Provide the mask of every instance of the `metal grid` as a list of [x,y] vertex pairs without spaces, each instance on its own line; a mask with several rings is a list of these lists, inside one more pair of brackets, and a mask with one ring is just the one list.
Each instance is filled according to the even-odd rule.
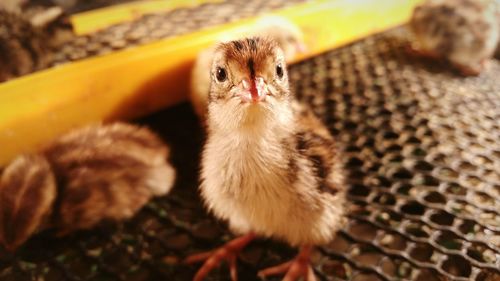
[[62,46],[54,55],[52,65],[57,65],[98,55],[103,55],[119,50],[129,48],[167,38],[184,34],[225,23],[262,14],[280,8],[284,8],[306,0],[276,0],[272,1],[260,0],[249,1],[245,0],[231,0],[217,3],[206,3],[193,7],[180,8],[168,12],[148,14],[134,21],[117,24],[92,34],[80,36]]
[[317,114],[323,118],[345,147],[350,185],[349,199],[353,203],[349,225],[332,244],[321,251],[327,257],[340,258],[349,263],[349,268],[354,267],[366,272],[352,280],[370,280],[366,273],[370,273],[375,280],[500,280],[500,84],[496,79],[500,72],[499,61],[492,62],[488,71],[476,78],[463,78],[450,71],[447,66],[409,56],[406,51],[408,43],[404,30],[396,30],[382,35],[374,36],[353,45],[312,59],[292,68],[292,81],[301,99],[312,105]]
[[[448,66],[410,56],[405,50],[408,43],[404,30],[396,29],[361,41],[292,66],[290,70],[291,84],[300,99],[308,103],[330,128],[345,151],[345,165],[348,172],[350,209],[348,224],[331,244],[318,250],[314,257],[317,276],[322,280],[484,280],[500,280],[500,82],[500,62],[493,61],[486,72],[476,78],[463,78],[450,71]],[[44,232],[33,239],[15,255],[0,254],[0,280],[190,280],[196,268],[178,263],[185,255],[213,248],[232,238],[225,228],[205,213],[196,191],[199,156],[203,136],[189,105],[185,104],[140,120],[162,134],[173,148],[172,162],[178,169],[179,177],[172,194],[151,203],[132,220],[122,225],[112,226],[57,239]],[[293,258],[295,250],[271,241],[257,241],[249,246],[239,260],[240,280],[257,280],[256,270]],[[228,280],[227,268],[223,267],[210,276],[210,280]]]

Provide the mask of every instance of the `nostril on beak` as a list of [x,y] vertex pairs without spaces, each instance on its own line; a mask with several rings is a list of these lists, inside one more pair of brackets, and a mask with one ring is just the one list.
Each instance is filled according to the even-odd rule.
[[261,77],[255,77],[251,86],[250,92],[251,92],[253,102],[257,102],[265,100],[267,94],[266,93],[266,89],[264,79]]
[[250,86],[251,86],[250,82],[246,79],[244,79],[241,81],[241,85],[242,89],[246,90],[250,90]]
[[264,100],[267,94],[266,91],[266,86],[263,77],[256,77],[252,80],[242,79],[240,83],[240,87],[242,91],[239,95],[241,99],[245,102],[253,102],[255,103]]
[[264,80],[262,77],[256,77],[255,80],[257,87],[263,87],[265,85]]

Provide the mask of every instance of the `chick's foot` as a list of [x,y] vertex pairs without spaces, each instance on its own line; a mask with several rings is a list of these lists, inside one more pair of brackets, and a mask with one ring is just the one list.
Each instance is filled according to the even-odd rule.
[[306,281],[316,281],[316,276],[315,278],[314,272],[310,264],[310,255],[312,248],[311,246],[302,247],[299,253],[296,258],[291,261],[259,271],[259,277],[264,278],[269,276],[281,274],[286,273],[283,281],[298,281],[301,277]]
[[410,45],[406,46],[406,51],[409,55],[417,57],[435,60],[439,60],[441,59],[441,55],[435,52],[428,50],[423,49],[416,46],[413,46]]
[[455,63],[454,65],[461,75],[468,77],[466,76],[478,76],[481,72],[483,68],[483,66],[474,67],[472,66],[468,66],[460,64]]
[[192,281],[201,281],[207,276],[210,271],[219,266],[219,265],[224,259],[228,262],[230,269],[231,281],[237,281],[237,275],[236,260],[239,252],[255,238],[255,234],[248,234],[232,240],[219,248],[215,250],[207,252],[192,255],[186,258],[184,262],[190,264],[204,261],[204,263],[198,271]]

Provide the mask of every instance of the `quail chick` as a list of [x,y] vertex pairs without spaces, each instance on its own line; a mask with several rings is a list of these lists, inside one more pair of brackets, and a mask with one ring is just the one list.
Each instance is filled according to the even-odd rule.
[[144,128],[126,124],[117,123],[112,125],[92,126],[73,131],[61,137],[45,148],[40,154],[19,157],[6,167],[0,179],[0,241],[8,250],[14,250],[37,231],[53,227],[60,235],[81,229],[88,229],[107,221],[118,221],[130,218],[154,196],[166,195],[172,187],[175,177],[175,171],[167,162],[170,150],[156,135]]
[[414,10],[410,23],[410,27],[415,35],[417,45],[415,50],[422,55],[434,58],[440,58],[448,60],[453,65],[464,75],[478,75],[484,67],[487,60],[492,57],[499,39],[498,10],[497,0],[428,0]]
[[8,250],[14,250],[22,244],[34,233],[38,230],[39,226],[47,223],[51,215],[57,191],[55,178],[51,169],[50,165],[44,157],[40,155],[23,155],[14,160],[3,172],[0,179],[0,243],[5,246]]
[[230,263],[232,280],[236,280],[235,260],[239,251],[257,236],[278,239],[300,248],[297,258],[279,266],[260,271],[259,275],[264,276],[286,272],[285,280],[296,280],[302,276],[307,280],[316,280],[309,264],[309,257],[312,247],[330,242],[344,222],[345,187],[341,159],[333,138],[323,124],[308,110],[297,103],[289,89],[284,53],[273,40],[262,38],[250,38],[221,44],[216,49],[211,70],[212,83],[209,98],[207,122],[207,139],[203,152],[200,190],[206,206],[217,218],[228,221],[231,231],[242,236],[228,243],[217,250],[188,257],[186,262],[206,261],[193,279],[197,281],[202,280],[222,259]]
[[[281,17],[275,16],[264,16],[258,20],[254,29],[249,32],[246,36],[265,36],[270,37],[277,41],[280,46],[283,50],[287,61],[291,61],[300,53],[305,51],[302,33],[298,27],[291,22]],[[211,79],[207,69],[210,69],[216,46],[215,45],[199,53],[196,60],[191,74],[190,89],[190,98],[193,106],[200,120],[205,120],[207,109],[208,94],[210,90]],[[229,41],[236,38],[224,38],[220,42]],[[240,37],[245,37],[245,34]]]
[[52,59],[53,50],[57,48],[62,44],[71,39],[74,35],[72,27],[68,19],[62,13],[62,8],[54,7],[49,9],[41,10],[32,9],[22,14],[15,12],[5,10],[0,8],[0,82],[4,81],[36,71],[48,67]]
[[15,77],[24,75],[39,69],[46,67],[50,58],[50,52],[48,47],[44,42],[45,38],[43,32],[37,28],[33,27],[29,21],[17,14],[5,11],[0,9],[0,82],[6,81]]
[[59,139],[55,144],[45,149],[44,153],[53,168],[55,176],[64,188],[60,193],[61,200],[57,225],[66,231],[92,227],[103,220],[118,220],[131,217],[138,210],[153,196],[165,195],[173,186],[174,170],[166,161],[169,153],[168,149],[158,137],[146,129],[124,124],[114,124],[100,127],[88,127],[68,134]]

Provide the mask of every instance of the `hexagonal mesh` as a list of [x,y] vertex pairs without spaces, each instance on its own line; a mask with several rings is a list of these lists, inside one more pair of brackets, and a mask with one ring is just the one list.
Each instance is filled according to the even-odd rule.
[[[341,258],[377,279],[394,280],[401,278],[415,280],[498,280],[500,271],[500,84],[496,79],[500,72],[500,64],[495,60],[487,71],[477,78],[462,78],[449,71],[446,66],[410,56],[406,51],[409,38],[405,38],[403,29],[371,37],[345,48],[339,49],[292,67],[291,77],[299,97],[311,105],[318,115],[322,117],[345,147],[350,185],[349,199],[353,202],[349,225],[332,245],[322,250],[323,255],[334,258]],[[353,280],[367,280],[363,274]]]
[[72,41],[64,45],[54,55],[52,65],[56,65],[71,61],[87,58],[96,55],[103,55],[111,52],[152,42],[157,40],[180,35],[240,19],[258,15],[267,12],[299,3],[306,0],[294,0],[290,1],[282,0],[267,1],[263,0],[250,1],[242,0],[232,0],[212,3],[206,3],[193,7],[187,7],[161,13],[147,14],[134,21],[117,24],[94,33],[77,37]]
[[[401,28],[371,37],[292,66],[290,70],[291,84],[300,99],[308,103],[330,128],[345,151],[345,164],[348,175],[350,208],[348,225],[330,245],[319,249],[314,258],[316,273],[320,280],[500,280],[500,84],[496,80],[500,75],[500,62],[493,61],[486,72],[476,78],[461,78],[438,63],[411,57],[405,50],[409,39]],[[153,115],[141,121],[161,133],[173,148],[173,162],[180,174],[172,194],[152,202],[131,221],[119,226],[111,226],[58,239],[46,233],[36,236],[15,255],[0,254],[0,280],[190,280],[197,266],[184,266],[178,262],[188,254],[210,249],[232,238],[226,229],[207,214],[201,204],[196,190],[199,152],[202,144],[201,128],[187,103]],[[251,244],[242,255],[238,267],[241,280],[257,280],[257,270],[292,258],[296,252],[285,245],[270,241],[258,241]],[[210,275],[210,280],[228,280],[229,275],[225,266]]]

